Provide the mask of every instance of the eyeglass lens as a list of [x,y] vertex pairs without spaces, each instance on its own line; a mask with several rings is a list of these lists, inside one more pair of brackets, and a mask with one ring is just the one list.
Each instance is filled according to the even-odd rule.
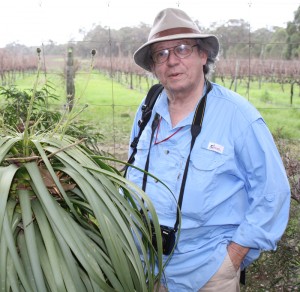
[[153,53],[152,56],[154,62],[159,64],[164,62],[167,61],[168,58],[170,54],[170,51],[173,50],[175,55],[179,58],[185,58],[189,56],[193,51],[193,47],[198,45],[194,45],[182,44],[171,48],[167,48]]

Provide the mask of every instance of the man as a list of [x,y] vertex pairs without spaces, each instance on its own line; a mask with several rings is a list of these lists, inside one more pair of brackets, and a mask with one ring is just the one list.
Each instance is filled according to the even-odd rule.
[[[215,36],[201,34],[197,26],[186,13],[178,9],[169,8],[160,12],[156,17],[147,42],[135,52],[134,59],[137,64],[157,77],[164,89],[155,104],[152,115],[139,140],[134,165],[139,168],[145,169],[167,185],[171,192],[157,180],[133,167],[128,169],[127,178],[143,188],[154,204],[161,225],[175,230],[177,237],[178,203],[181,209],[181,228],[178,242],[165,269],[165,276],[160,284],[160,291],[239,291],[239,272],[259,257],[261,251],[274,250],[287,225],[290,199],[290,190],[284,167],[269,130],[258,111],[239,95],[219,85],[209,82],[207,77],[218,55],[219,43]],[[200,133],[192,140],[193,119],[200,115]],[[132,138],[137,136],[142,106],[137,112],[132,131]],[[195,113],[198,104],[200,109]],[[166,261],[169,255],[164,255]]]

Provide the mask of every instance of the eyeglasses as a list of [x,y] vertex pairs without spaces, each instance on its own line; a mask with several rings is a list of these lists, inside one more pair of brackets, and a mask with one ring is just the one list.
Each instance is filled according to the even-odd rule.
[[177,46],[153,52],[151,56],[155,64],[161,64],[167,61],[170,55],[170,52],[172,49],[175,55],[176,56],[181,59],[185,58],[191,55],[193,51],[193,47],[199,46],[197,45],[182,44]]

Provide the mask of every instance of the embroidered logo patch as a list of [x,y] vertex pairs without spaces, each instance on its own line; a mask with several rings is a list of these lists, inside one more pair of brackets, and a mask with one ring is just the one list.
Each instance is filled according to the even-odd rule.
[[211,142],[209,142],[207,149],[213,151],[217,152],[221,154],[223,153],[224,147],[224,146]]

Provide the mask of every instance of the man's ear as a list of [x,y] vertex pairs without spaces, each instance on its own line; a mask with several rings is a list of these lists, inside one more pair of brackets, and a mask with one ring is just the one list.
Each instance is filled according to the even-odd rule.
[[207,55],[206,51],[199,49],[199,54],[201,57],[208,58],[208,53]]
[[206,59],[205,60],[205,65],[206,63],[208,58],[208,54],[204,51],[203,50],[199,50],[199,54],[200,58]]

